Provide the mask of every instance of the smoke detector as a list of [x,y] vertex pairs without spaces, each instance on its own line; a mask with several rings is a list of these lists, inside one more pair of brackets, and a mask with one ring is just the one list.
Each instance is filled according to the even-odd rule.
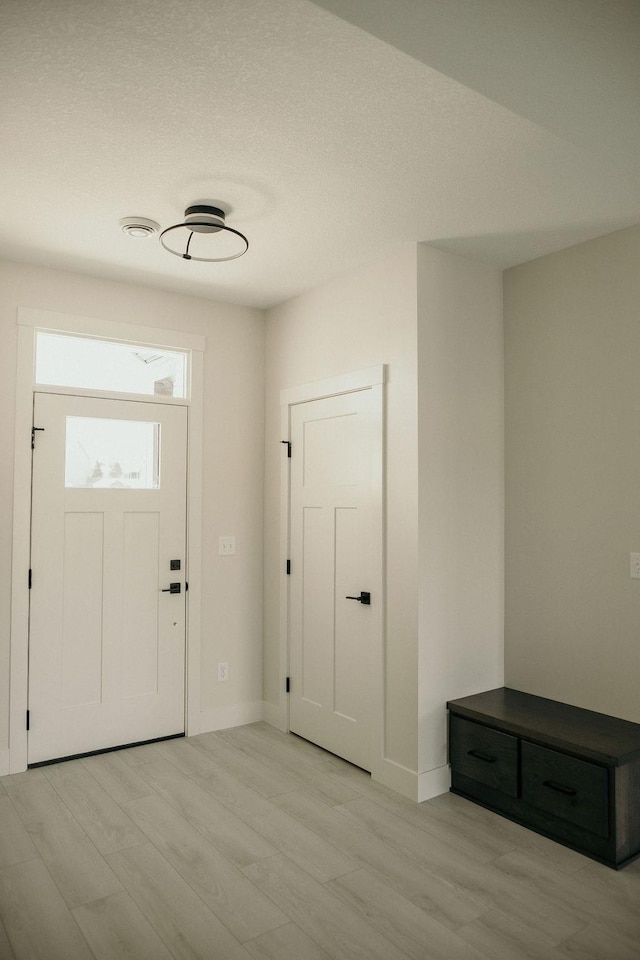
[[119,222],[122,232],[131,237],[137,239],[143,239],[154,235],[158,233],[160,229],[160,225],[154,221],[143,217],[126,217],[119,220]]

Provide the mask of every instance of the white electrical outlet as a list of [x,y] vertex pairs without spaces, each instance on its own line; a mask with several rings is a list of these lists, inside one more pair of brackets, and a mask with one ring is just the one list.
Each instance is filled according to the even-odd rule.
[[228,662],[219,662],[217,668],[217,676],[218,682],[224,682],[228,680],[229,674],[229,666]]
[[221,536],[219,539],[219,556],[228,556],[235,555],[236,551],[236,543],[235,536]]
[[630,577],[634,579],[640,579],[640,553],[630,553]]

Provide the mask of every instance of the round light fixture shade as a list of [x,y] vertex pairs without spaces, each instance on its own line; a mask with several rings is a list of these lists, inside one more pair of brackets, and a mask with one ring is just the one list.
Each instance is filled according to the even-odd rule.
[[221,262],[239,258],[248,250],[249,243],[246,237],[238,231],[226,225],[224,211],[217,207],[204,204],[193,204],[185,210],[184,222],[170,226],[160,233],[160,242],[167,251],[183,259],[207,262]]
[[120,228],[126,235],[136,239],[142,239],[157,234],[160,229],[160,225],[154,221],[146,218],[138,217],[126,217],[119,220]]

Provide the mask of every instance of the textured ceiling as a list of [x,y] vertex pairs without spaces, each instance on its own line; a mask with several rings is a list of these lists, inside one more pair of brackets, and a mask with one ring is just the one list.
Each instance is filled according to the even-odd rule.
[[[640,221],[639,4],[618,0],[460,0],[346,0],[319,4],[291,0],[0,0],[1,150],[0,256],[263,307],[277,303],[408,241],[424,241],[505,267]],[[216,200],[228,210],[228,223],[248,234],[251,249],[242,259],[226,264],[187,263],[164,252],[155,240],[133,241],[119,232],[118,219],[144,215],[166,226],[179,220],[189,202]]]

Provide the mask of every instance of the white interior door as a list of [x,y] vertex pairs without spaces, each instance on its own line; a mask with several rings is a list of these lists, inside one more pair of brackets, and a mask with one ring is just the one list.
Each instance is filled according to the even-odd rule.
[[381,583],[380,513],[381,509],[379,418],[375,414],[371,389],[298,404],[291,407],[291,456],[290,730],[370,771],[374,730],[374,698],[376,694],[373,666],[381,636],[382,600],[374,585]]
[[[130,401],[36,394],[34,405],[35,438],[33,472],[29,666],[29,728],[28,762],[33,763],[184,732],[186,471],[187,408]],[[167,592],[172,582],[181,592]]]

